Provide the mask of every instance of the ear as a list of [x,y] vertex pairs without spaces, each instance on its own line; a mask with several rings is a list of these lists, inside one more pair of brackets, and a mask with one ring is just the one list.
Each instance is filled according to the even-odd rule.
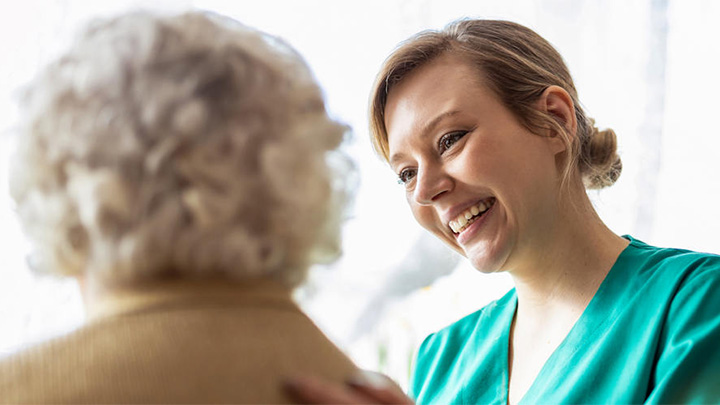
[[[553,117],[567,130],[571,137],[576,137],[577,123],[575,112],[574,104],[571,97],[567,91],[557,85],[553,85],[545,89],[538,102],[538,108],[542,111],[547,113]],[[553,151],[559,153],[566,150],[566,146],[561,137],[557,136],[559,134],[553,133],[550,136],[553,146]]]

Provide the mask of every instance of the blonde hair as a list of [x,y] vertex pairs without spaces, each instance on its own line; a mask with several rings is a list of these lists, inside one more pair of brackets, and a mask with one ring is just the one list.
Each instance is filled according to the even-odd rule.
[[[370,102],[370,127],[373,146],[378,154],[387,161],[389,157],[388,138],[384,114],[388,95],[391,89],[416,69],[447,53],[459,55],[477,68],[485,83],[526,128],[539,135],[550,129],[562,138],[569,153],[562,179],[566,181],[577,167],[587,188],[596,189],[614,184],[621,172],[622,164],[617,152],[616,134],[610,129],[597,130],[592,119],[588,118],[580,105],[574,83],[560,54],[543,38],[528,28],[512,22],[492,20],[461,20],[452,23],[440,31],[424,31],[401,43],[385,61],[376,79]],[[548,87],[554,85],[559,86],[568,92],[573,100],[577,122],[577,134],[572,134],[554,117],[535,108],[534,103]]]
[[321,91],[303,59],[284,41],[220,16],[197,12],[168,16],[139,12],[92,24],[67,53],[46,68],[28,88],[21,102],[22,128],[11,174],[11,192],[24,228],[34,243],[34,267],[64,274],[94,273],[107,281],[131,282],[164,276],[225,276],[236,279],[269,275],[291,286],[299,284],[311,263],[332,260],[340,253],[339,236],[345,201],[350,193],[346,177],[353,167],[345,155],[337,151],[348,128],[327,116]]

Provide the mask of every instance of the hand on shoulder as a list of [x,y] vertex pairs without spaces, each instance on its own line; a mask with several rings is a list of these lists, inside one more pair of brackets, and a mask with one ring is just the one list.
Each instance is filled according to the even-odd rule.
[[287,380],[284,385],[285,392],[293,399],[299,403],[316,404],[413,404],[414,402],[404,394],[402,390],[394,381],[382,374],[364,370],[359,372],[348,380],[345,385],[340,385],[312,376],[296,376]]

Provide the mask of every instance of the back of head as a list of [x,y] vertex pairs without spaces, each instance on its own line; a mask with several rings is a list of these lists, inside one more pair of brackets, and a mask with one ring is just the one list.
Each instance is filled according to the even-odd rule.
[[283,41],[220,16],[195,12],[171,16],[137,13],[95,23],[82,34],[68,52],[47,67],[27,89],[22,100],[22,127],[12,173],[11,190],[22,222],[35,247],[34,267],[64,274],[90,273],[108,281],[128,282],[164,276],[274,277],[292,286],[298,283],[311,263],[335,257],[339,251],[339,225],[344,198],[343,173],[328,166],[327,154],[340,145],[347,128],[327,116],[321,91],[301,57]]
[[[529,28],[508,21],[473,19],[455,21],[440,31],[424,31],[401,43],[386,60],[378,74],[370,101],[370,123],[372,139],[376,152],[386,160],[389,156],[387,134],[384,118],[384,111],[390,90],[416,69],[446,53],[459,55],[478,71],[478,75],[523,125],[536,134],[544,133],[548,128],[561,136],[569,151],[564,173],[565,181],[578,169],[586,188],[601,188],[611,185],[619,176],[622,166],[616,151],[616,137],[612,130],[599,131],[581,107],[572,78],[561,56],[550,43]],[[574,103],[577,122],[577,133],[571,135],[555,117],[538,110],[534,104],[548,87],[553,85],[558,86],[568,92]]]

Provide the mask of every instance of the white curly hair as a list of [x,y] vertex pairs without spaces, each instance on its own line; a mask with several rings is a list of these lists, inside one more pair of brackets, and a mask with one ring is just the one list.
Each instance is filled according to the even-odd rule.
[[345,205],[351,191],[347,180],[353,166],[338,148],[349,128],[327,116],[321,90],[303,59],[283,41],[227,18],[200,11],[171,16],[137,12],[91,24],[65,54],[45,68],[24,92],[20,103],[22,116],[17,150],[11,169],[10,187],[21,222],[34,247],[30,262],[35,269],[70,275],[91,274],[109,282],[133,282],[167,276],[274,277],[292,287],[301,283],[310,264],[335,259],[340,251],[340,227]]

